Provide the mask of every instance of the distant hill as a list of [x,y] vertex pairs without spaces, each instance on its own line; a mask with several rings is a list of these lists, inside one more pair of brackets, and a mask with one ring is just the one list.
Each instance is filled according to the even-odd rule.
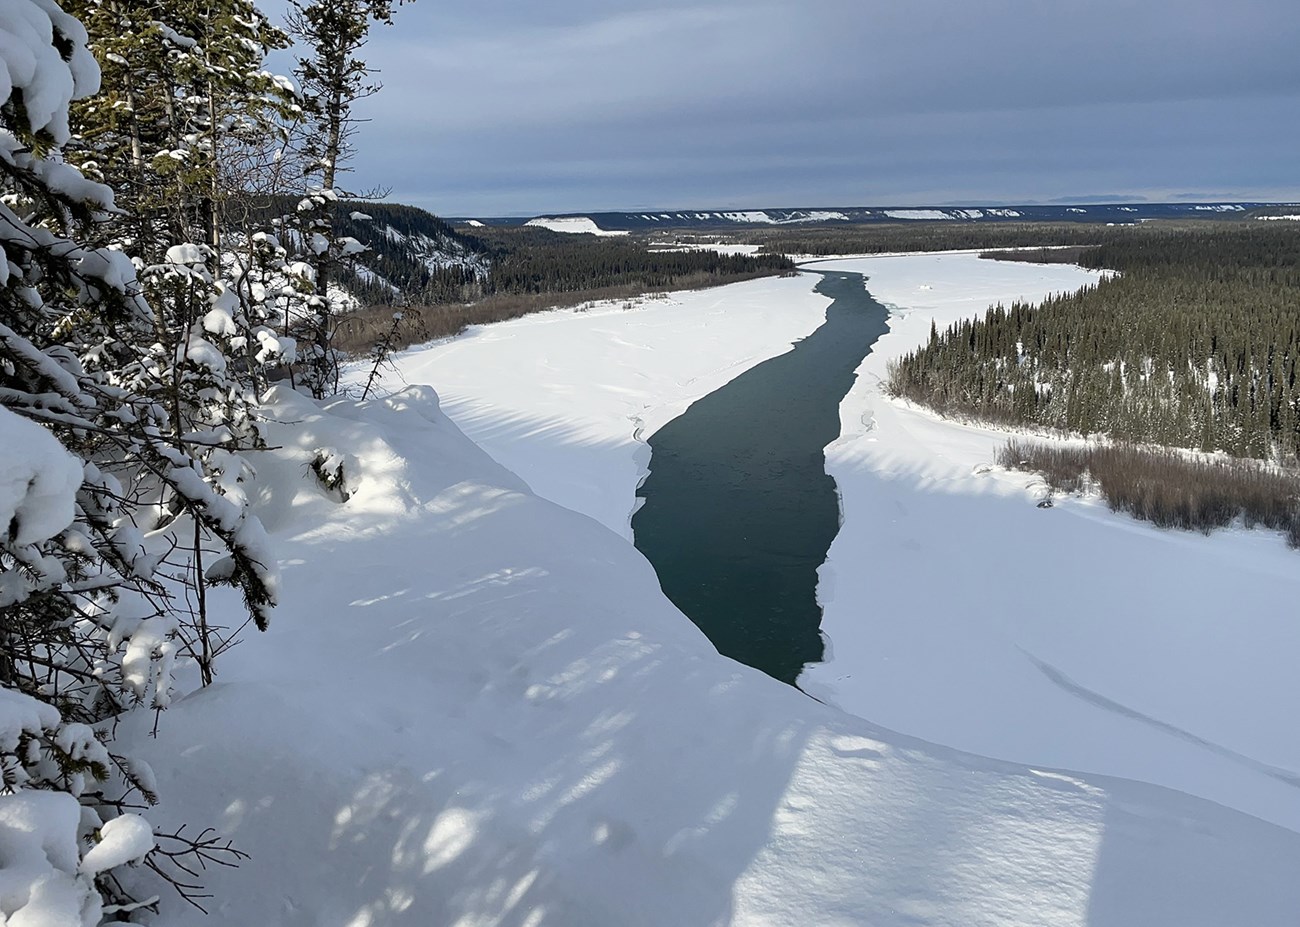
[[[1240,203],[985,207],[871,207],[729,211],[680,211],[597,213],[518,218],[444,219],[418,207],[389,203],[340,202],[337,207],[337,234],[355,238],[369,248],[338,272],[336,280],[366,306],[470,303],[490,294],[577,291],[629,285],[638,289],[672,288],[706,274],[711,281],[782,270],[754,258],[732,257],[723,263],[702,254],[652,254],[646,251],[645,236],[664,231],[751,232],[825,228],[829,234],[851,234],[851,229],[876,226],[910,228],[917,234],[945,233],[945,240],[961,228],[1000,226],[1004,229],[1041,223],[1129,225],[1156,219],[1290,217],[1300,213],[1300,205]],[[809,253],[818,249],[803,239],[783,249]],[[977,246],[1005,246],[1010,242],[981,240]],[[272,209],[292,211],[293,203],[276,203]],[[770,242],[767,251],[781,252],[783,242]]]
[[1297,205],[1245,202],[1159,204],[1130,203],[1074,205],[862,207],[745,210],[590,212],[514,218],[460,218],[447,220],[455,225],[484,226],[508,226],[545,221],[550,227],[589,230],[589,223],[604,232],[644,232],[670,228],[715,230],[806,225],[847,225],[910,222],[1033,222],[1132,223],[1144,220],[1211,217],[1236,218],[1289,206],[1294,212]]
[[338,205],[337,234],[355,238],[369,249],[340,272],[338,281],[365,305],[392,304],[400,294],[407,302],[428,304],[471,300],[479,292],[491,269],[490,249],[482,240],[459,232],[433,214],[419,208],[397,204],[344,202]]

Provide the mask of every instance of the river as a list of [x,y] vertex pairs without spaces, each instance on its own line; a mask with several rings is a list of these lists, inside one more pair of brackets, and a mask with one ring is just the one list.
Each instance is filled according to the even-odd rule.
[[695,403],[651,437],[650,473],[638,493],[643,502],[632,521],[636,545],[655,567],[665,594],[700,627],[721,653],[793,685],[805,664],[822,661],[821,609],[816,600],[817,572],[841,524],[836,483],[825,473],[824,447],[840,435],[839,404],[854,382],[855,371],[887,326],[888,311],[870,296],[860,273],[812,271],[822,277],[815,290],[831,299],[824,323],[785,354],[759,364]]

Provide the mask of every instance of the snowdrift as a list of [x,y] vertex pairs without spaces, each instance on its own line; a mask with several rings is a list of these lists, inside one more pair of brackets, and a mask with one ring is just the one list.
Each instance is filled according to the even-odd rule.
[[[269,452],[258,468],[266,522],[283,556],[284,606],[267,635],[253,635],[225,658],[217,685],[176,701],[152,739],[149,718],[135,718],[121,736],[154,764],[164,802],[153,817],[158,827],[213,824],[253,856],[240,869],[207,872],[213,916],[169,905],[168,924],[348,925],[777,925],[1180,924],[1292,925],[1300,903],[1300,835],[1208,802],[1138,783],[1034,769],[962,754],[879,729],[722,658],[660,594],[651,569],[625,539],[595,521],[541,499],[468,440],[442,412],[432,390],[416,386],[381,401],[319,404],[283,390],[273,397]],[[318,487],[306,469],[321,449],[341,452],[352,492],[346,504]]]

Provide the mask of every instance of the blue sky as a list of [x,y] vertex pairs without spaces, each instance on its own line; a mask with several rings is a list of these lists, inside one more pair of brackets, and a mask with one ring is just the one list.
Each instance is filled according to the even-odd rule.
[[1091,0],[1085,3],[1008,0],[748,0],[603,0],[422,0],[397,10],[394,27],[376,29],[365,57],[382,70],[383,92],[364,102],[352,187],[391,187],[391,199],[458,216],[528,215],[596,210],[1186,199],[1300,200],[1300,5],[1293,0]]

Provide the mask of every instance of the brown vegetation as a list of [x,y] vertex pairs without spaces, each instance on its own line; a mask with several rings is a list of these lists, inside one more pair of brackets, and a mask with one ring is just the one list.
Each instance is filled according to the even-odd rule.
[[1047,247],[997,251],[987,251],[980,254],[980,258],[1000,261],[1045,264],[1057,264],[1072,265],[1079,264],[1083,255],[1092,249],[1088,246],[1069,246],[1065,247]]
[[1291,547],[1300,549],[1300,471],[1276,468],[1255,461],[1237,458],[1193,458],[1169,449],[1150,449],[1127,445],[1058,445],[1012,439],[997,453],[998,464],[1012,469],[1041,472],[1051,489],[1072,494],[1095,483],[1110,508],[1162,527],[1209,532],[1240,519],[1246,527],[1260,526],[1284,532]]

